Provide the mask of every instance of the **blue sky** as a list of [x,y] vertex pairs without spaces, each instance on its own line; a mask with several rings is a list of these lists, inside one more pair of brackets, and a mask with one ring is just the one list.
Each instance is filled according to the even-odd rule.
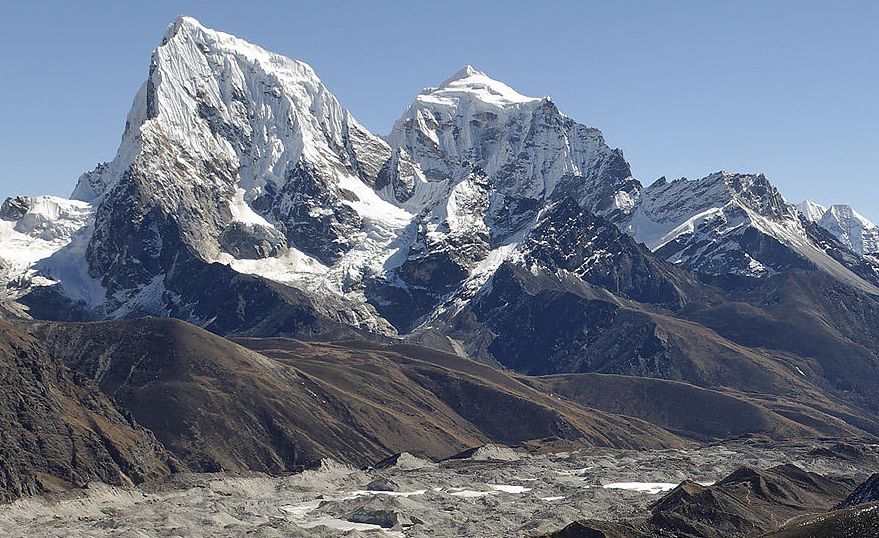
[[78,175],[114,155],[134,93],[147,76],[150,53],[175,15],[190,14],[208,26],[238,35],[264,47],[310,63],[331,90],[370,129],[385,134],[421,87],[435,85],[468,63],[530,96],[551,95],[562,111],[581,122],[600,128],[611,145],[623,149],[637,177],[647,185],[659,176],[696,178],[718,170],[765,172],[791,202],[808,197],[823,203],[849,203],[875,221],[879,218],[879,2],[753,1],[722,2],[456,1],[169,2],[39,2],[6,2],[0,9],[0,67],[4,76],[0,88],[0,196],[47,193],[68,195]]

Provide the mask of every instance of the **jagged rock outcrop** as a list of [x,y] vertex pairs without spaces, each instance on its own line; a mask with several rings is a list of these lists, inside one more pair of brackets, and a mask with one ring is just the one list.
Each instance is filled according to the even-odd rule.
[[0,219],[11,221],[17,221],[23,217],[31,208],[33,204],[32,200],[26,196],[8,197],[0,207]]

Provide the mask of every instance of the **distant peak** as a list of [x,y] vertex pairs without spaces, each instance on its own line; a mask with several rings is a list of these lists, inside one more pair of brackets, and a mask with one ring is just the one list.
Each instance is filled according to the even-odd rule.
[[846,220],[857,221],[863,226],[870,228],[876,228],[876,224],[875,224],[857,211],[852,206],[845,204],[834,204],[826,211],[825,215],[838,220]]
[[796,206],[809,222],[816,222],[822,218],[827,212],[827,208],[824,206],[811,200],[805,200]]

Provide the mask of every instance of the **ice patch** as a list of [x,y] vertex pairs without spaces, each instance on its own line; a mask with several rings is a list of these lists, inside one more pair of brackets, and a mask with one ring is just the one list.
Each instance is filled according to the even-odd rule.
[[261,216],[256,213],[245,200],[246,191],[240,187],[236,187],[236,191],[230,206],[233,220],[238,222],[263,226],[272,229],[272,225]]
[[650,494],[652,495],[671,490],[678,486],[678,484],[672,483],[650,482],[618,482],[616,483],[611,483],[601,486],[605,489],[616,489],[633,491]]
[[359,490],[352,492],[352,495],[356,497],[372,495],[382,495],[392,497],[406,497],[424,495],[428,490],[424,489],[407,492],[386,491],[368,490]]
[[467,498],[478,498],[496,494],[496,491],[484,491],[464,490],[451,492],[450,495],[458,497]]
[[515,485],[502,485],[489,485],[493,490],[505,493],[518,494],[525,493],[533,490],[531,488]]

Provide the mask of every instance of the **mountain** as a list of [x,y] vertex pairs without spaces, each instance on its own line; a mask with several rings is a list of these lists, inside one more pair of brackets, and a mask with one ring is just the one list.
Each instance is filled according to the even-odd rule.
[[717,173],[697,181],[657,182],[644,189],[634,177],[621,151],[607,146],[600,132],[564,116],[549,98],[527,97],[468,65],[436,87],[422,90],[385,138],[369,133],[337,100],[307,64],[275,54],[230,35],[205,28],[189,16],[171,23],[150,62],[147,79],[134,99],[116,157],[80,177],[70,201],[10,199],[4,206],[0,251],[9,297],[30,309],[32,317],[95,319],[155,315],[183,318],[222,334],[285,334],[328,337],[350,330],[392,337],[408,333],[441,314],[450,298],[472,296],[531,232],[551,205],[566,199],[633,236],[660,257],[700,274],[766,277],[794,269],[819,269],[863,290],[879,293],[879,265],[846,253],[844,244],[811,228],[762,175]]
[[[54,282],[53,278],[73,286],[84,279],[89,280],[88,274],[81,270],[84,246],[94,219],[94,208],[90,203],[51,196],[42,196],[34,198],[24,197],[8,198],[0,208],[0,281],[13,292],[8,299],[15,300],[20,297],[19,291]],[[55,255],[61,256],[60,250],[71,254],[51,268],[41,268],[40,262]]]
[[[877,351],[879,304],[876,297],[848,286],[818,270],[795,270],[763,279],[730,276],[703,278],[656,257],[611,223],[587,212],[569,200],[562,200],[547,208],[534,228],[476,290],[468,287],[453,295],[410,338],[419,342],[531,375],[583,372],[640,376],[680,381],[702,387],[791,396],[810,407],[821,399],[820,413],[836,407],[841,400],[876,413],[870,394],[879,389],[879,355]],[[859,412],[839,409],[831,414],[849,421]],[[818,396],[829,391],[835,397]]]
[[879,387],[879,261],[856,251],[787,202],[764,175],[719,172],[698,180],[658,181],[645,188],[634,178],[621,150],[610,148],[599,131],[564,116],[550,99],[525,96],[469,65],[436,87],[422,90],[385,138],[368,132],[335,98],[310,67],[182,17],[170,25],[152,57],[146,81],[134,99],[116,158],[81,176],[71,199],[9,199],[0,210],[0,255],[5,296],[0,303],[2,315],[49,320],[101,320],[156,316],[183,319],[221,336],[290,337],[312,341],[367,340],[383,343],[412,342],[526,374],[596,373],[642,376],[758,395],[787,417],[819,417],[822,426],[840,419],[853,428],[877,433],[875,392]]
[[[306,64],[275,55],[232,36],[204,28],[195,20],[184,16],[169,27],[150,64],[149,77],[135,98],[116,158],[81,176],[72,197],[90,211],[77,239],[33,265],[56,295],[29,283],[16,286],[20,300],[39,315],[67,301],[86,317],[113,318],[147,314],[183,317],[220,332],[247,332],[266,320],[249,317],[247,326],[213,320],[199,298],[215,290],[182,274],[224,272],[204,265],[224,265],[236,273],[251,274],[298,290],[328,306],[311,314],[383,335],[413,329],[411,321],[431,311],[442,298],[478,270],[476,266],[532,225],[539,209],[553,196],[571,195],[601,214],[621,214],[630,209],[638,188],[620,151],[607,148],[599,132],[564,117],[548,99],[527,98],[469,67],[419,97],[386,141],[368,132],[345,110]],[[421,140],[441,140],[445,147],[421,146]],[[472,133],[458,136],[464,116]]]
[[847,205],[834,205],[829,208],[807,200],[796,206],[807,220],[815,223],[832,234],[839,242],[852,251],[861,255],[870,256],[879,253],[879,227]]
[[[429,182],[416,185],[412,192],[396,199],[433,210],[437,202],[450,200],[448,190],[470,190],[477,187],[480,177],[488,184],[488,195],[480,216],[489,230],[492,244],[502,242],[521,225],[533,219],[543,201],[564,195],[573,196],[587,210],[603,216],[628,212],[640,186],[633,178],[621,151],[608,148],[599,130],[584,126],[561,114],[549,98],[527,97],[468,65],[436,88],[425,88],[396,123],[387,140],[405,152],[419,165]],[[466,207],[453,207],[451,213],[434,215],[434,223],[445,217],[450,230],[438,229],[441,233],[451,233]],[[440,200],[431,200],[438,193]]]
[[824,245],[817,237],[808,220],[804,221],[799,209],[787,202],[764,175],[734,174],[719,172],[695,181],[683,179],[670,182],[662,178],[643,190],[641,197],[625,228],[637,240],[645,244],[657,255],[681,266],[709,275],[731,274],[763,278],[795,269],[818,269],[854,286],[876,294],[879,284],[871,272],[864,273],[857,266],[857,261],[851,261],[830,252],[837,244]]
[[811,201],[807,200],[796,206],[808,221],[816,223],[834,235],[840,242],[851,250],[859,254],[868,255],[879,252],[879,227],[848,205],[834,205],[829,208]]
[[610,374],[580,373],[576,374],[561,374],[534,378],[528,381],[545,391],[556,394],[587,407],[621,415],[639,418],[687,438],[703,441],[714,441],[752,435],[760,435],[779,440],[795,438],[838,437],[864,435],[840,419],[790,400],[779,405],[748,394],[727,389],[711,390],[680,382],[643,377]]
[[562,115],[549,98],[526,97],[468,65],[436,88],[425,88],[396,123],[388,139],[401,155],[409,156],[418,166],[425,181],[384,187],[383,196],[417,215],[412,224],[417,235],[405,250],[405,259],[371,286],[374,306],[404,333],[413,330],[420,319],[441,304],[446,297],[464,287],[473,287],[496,267],[513,246],[535,225],[539,212],[551,201],[570,196],[589,210],[615,219],[629,211],[640,187],[619,150],[608,148],[599,130],[586,127]]
[[[15,296],[38,317],[75,309],[82,318],[115,318],[146,314],[182,317],[224,334],[262,332],[275,316],[262,316],[248,303],[248,315],[217,321],[203,297],[217,292],[208,281],[188,275],[209,274],[211,279],[239,279],[234,272],[261,278],[247,283],[248,292],[271,297],[283,310],[290,306],[270,282],[295,290],[287,293],[315,298],[306,315],[384,335],[409,331],[449,293],[490,270],[510,244],[532,227],[539,210],[552,199],[570,196],[599,214],[615,219],[629,211],[639,188],[619,150],[609,149],[599,132],[564,117],[548,99],[527,98],[468,66],[438,87],[422,92],[385,140],[368,132],[345,110],[306,64],[276,55],[229,35],[204,28],[196,20],[183,16],[169,27],[150,64],[149,77],[134,100],[116,158],[81,176],[72,197],[90,211],[75,240],[31,265],[44,280],[15,284]],[[234,285],[235,294],[222,303],[252,302]],[[292,306],[300,308],[309,300],[297,297]]]
[[845,536],[874,536],[879,534],[879,504],[873,503],[834,511],[807,518],[799,519],[776,532],[766,535],[769,538],[835,538]]
[[[408,224],[408,213],[384,201],[370,186],[392,154],[389,145],[360,126],[323,85],[309,66],[268,52],[229,35],[204,28],[193,19],[182,17],[169,27],[150,64],[149,77],[134,100],[116,158],[81,177],[72,196],[94,207],[94,223],[79,243],[67,247],[40,263],[41,273],[51,276],[60,267],[84,275],[80,282],[60,277],[56,289],[97,317],[123,317],[140,314],[168,315],[190,319],[220,332],[243,331],[266,320],[247,316],[248,328],[223,327],[201,303],[212,283],[193,281],[190,273],[211,273],[212,279],[233,280],[236,274],[260,273],[283,285],[295,281],[299,289],[308,287],[328,308],[315,307],[308,313],[380,334],[394,332],[356,292],[347,289],[391,254],[390,246]],[[283,307],[285,302],[266,281],[253,279],[247,284]]]
[[87,379],[72,372],[50,356],[39,341],[5,321],[0,320],[0,448],[0,502],[8,501],[22,496],[61,491],[86,485],[90,480],[119,485],[127,485],[161,479],[183,468],[156,440],[152,435],[125,415]]
[[649,520],[652,524],[671,531],[689,533],[696,536],[751,536],[780,527],[793,517],[831,508],[835,500],[846,495],[851,487],[848,481],[836,479],[805,471],[791,463],[765,470],[742,467],[714,485],[704,486],[690,482],[683,483],[651,507],[652,515]]

